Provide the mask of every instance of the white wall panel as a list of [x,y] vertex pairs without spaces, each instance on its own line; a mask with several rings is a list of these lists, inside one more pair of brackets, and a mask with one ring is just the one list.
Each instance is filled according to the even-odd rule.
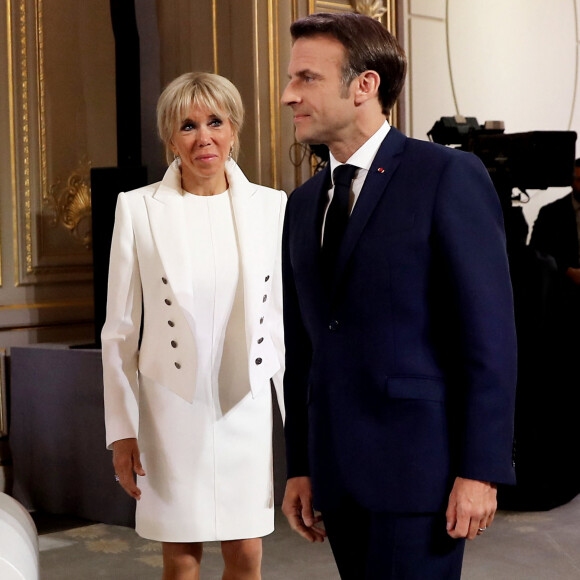
[[461,114],[477,117],[480,122],[489,119],[505,120],[507,132],[558,129],[568,129],[574,102],[576,63],[576,34],[574,0],[560,0],[555,3],[538,0],[448,0],[448,35],[451,69],[458,109]]
[[410,98],[410,135],[420,139],[427,139],[427,132],[440,117],[455,115],[455,109],[451,87],[447,55],[445,28],[444,22],[419,18],[413,18],[410,23],[410,73],[408,86]]
[[410,0],[410,6],[409,13],[415,16],[422,16],[432,18],[436,18],[445,19],[446,0]]
[[[577,72],[574,79],[576,84],[575,100],[575,104],[571,119],[570,129],[576,131],[580,137],[580,73]],[[575,51],[578,64],[580,65],[580,44],[576,44]],[[577,140],[576,148],[577,156],[580,156],[580,142]]]

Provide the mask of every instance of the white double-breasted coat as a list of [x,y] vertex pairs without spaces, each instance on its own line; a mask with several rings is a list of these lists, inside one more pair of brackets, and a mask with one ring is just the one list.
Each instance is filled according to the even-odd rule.
[[[146,475],[137,482],[143,493],[137,508],[137,531],[143,536],[162,541],[209,541],[261,536],[273,530],[271,446],[272,415],[270,382],[272,378],[283,414],[282,380],[284,361],[280,251],[286,195],[282,192],[250,183],[234,161],[229,160],[226,168],[239,256],[239,283],[243,298],[243,326],[227,341],[236,348],[224,349],[219,376],[220,392],[235,391],[235,397],[225,397],[212,411],[223,427],[213,433],[210,446],[207,442],[213,419],[208,423],[202,407],[195,407],[197,366],[195,335],[195,294],[187,224],[179,165],[171,164],[161,182],[119,195],[111,251],[106,321],[102,333],[106,432],[108,447],[116,440],[137,437]],[[221,473],[213,454],[208,462],[201,456],[220,446],[231,465],[237,457],[244,458],[244,466],[234,474]],[[210,487],[219,504],[223,497],[244,506],[237,517],[248,521],[229,521],[228,506],[213,506],[207,499],[207,489],[199,491],[199,481]],[[241,420],[252,426],[252,435],[245,438],[227,429]],[[218,476],[204,472],[209,464]]]

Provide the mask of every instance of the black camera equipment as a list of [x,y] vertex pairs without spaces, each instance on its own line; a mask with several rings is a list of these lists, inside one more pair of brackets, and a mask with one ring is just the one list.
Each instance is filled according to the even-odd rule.
[[447,145],[454,145],[463,150],[473,152],[483,161],[500,195],[507,188],[512,189],[517,188],[525,192],[526,189],[545,189],[549,187],[567,186],[571,184],[575,155],[576,132],[570,131],[533,131],[524,133],[504,134],[503,121],[489,121],[480,126],[475,117],[441,117],[427,134],[436,143]]

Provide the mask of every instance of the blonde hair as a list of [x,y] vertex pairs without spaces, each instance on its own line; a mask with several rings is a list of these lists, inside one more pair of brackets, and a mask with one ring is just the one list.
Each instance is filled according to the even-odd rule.
[[170,145],[174,131],[187,116],[193,106],[202,107],[228,118],[232,126],[234,134],[234,142],[232,150],[232,157],[237,158],[240,146],[239,137],[243,122],[244,114],[243,104],[239,91],[228,79],[212,73],[202,72],[190,72],[182,75],[173,80],[164,90],[159,98],[157,106],[157,121],[158,133],[166,148],[166,158],[169,165],[173,161],[174,155]]

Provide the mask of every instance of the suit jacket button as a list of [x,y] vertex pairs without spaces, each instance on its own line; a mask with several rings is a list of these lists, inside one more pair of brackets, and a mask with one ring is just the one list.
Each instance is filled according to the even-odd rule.
[[339,322],[336,320],[332,320],[334,321],[331,321],[328,327],[330,331],[334,331],[338,329],[339,325]]
[[268,274],[265,278],[265,282],[268,282],[270,278],[270,277]]
[[264,295],[263,298],[263,302],[266,302],[267,298],[267,295]]
[[262,358],[256,358],[255,360],[255,364],[258,365],[260,365],[262,362]]
[[263,324],[264,320],[264,317],[261,317],[259,323],[262,324]]
[[176,341],[172,340],[171,342],[171,346],[174,348],[177,348],[178,345]]
[[175,325],[175,323],[173,321],[169,320],[167,322],[170,327],[174,327]]
[[181,369],[181,364],[177,362],[174,363],[174,364],[177,369]]
[[263,342],[264,338],[262,337],[258,339],[257,342],[259,344],[261,344]]
[[167,305],[171,305],[172,304],[171,300],[167,299],[164,300],[164,301]]
[[163,277],[161,279],[163,284],[165,284],[165,286],[168,282],[167,278]]

